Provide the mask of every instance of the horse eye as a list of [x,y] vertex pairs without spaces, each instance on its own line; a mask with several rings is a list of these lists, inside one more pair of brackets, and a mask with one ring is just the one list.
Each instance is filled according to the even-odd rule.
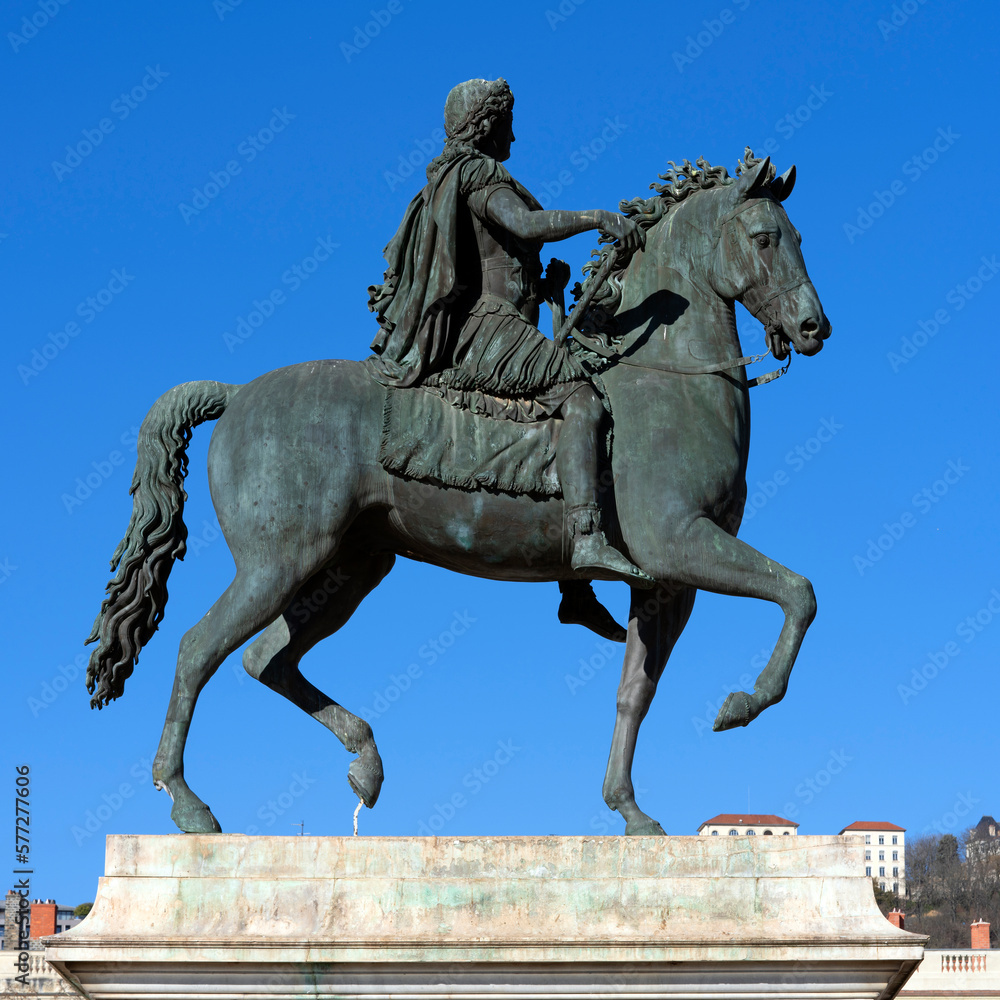
[[770,246],[770,235],[767,233],[760,233],[755,236],[754,239],[758,247],[763,248]]

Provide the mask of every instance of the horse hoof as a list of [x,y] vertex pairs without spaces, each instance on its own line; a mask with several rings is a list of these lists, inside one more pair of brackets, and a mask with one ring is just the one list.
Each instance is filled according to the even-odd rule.
[[208,806],[203,803],[184,807],[176,803],[171,813],[171,818],[180,830],[186,833],[199,834],[213,834],[222,832],[221,827]]
[[661,825],[656,821],[648,817],[641,820],[628,821],[626,827],[625,836],[667,836]]
[[742,691],[730,693],[723,704],[713,725],[713,731],[719,732],[733,728],[747,726],[753,717],[752,710],[751,696]]
[[350,765],[348,775],[348,781],[351,788],[368,809],[374,807],[378,799],[383,781],[383,770],[381,760],[375,749],[371,751],[364,750]]

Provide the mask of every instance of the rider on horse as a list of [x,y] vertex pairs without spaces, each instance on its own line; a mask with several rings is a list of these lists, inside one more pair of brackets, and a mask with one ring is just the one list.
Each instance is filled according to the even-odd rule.
[[[643,246],[644,233],[626,217],[607,211],[546,210],[501,164],[511,155],[513,96],[505,80],[474,80],[456,85],[445,102],[445,149],[427,168],[428,183],[409,205],[399,230],[384,252],[388,264],[383,285],[370,287],[370,310],[377,312],[381,330],[372,345],[371,372],[380,383],[398,388],[430,383],[447,389],[480,391],[506,399],[531,399],[544,415],[563,417],[557,460],[572,545],[571,567],[590,577],[646,586],[653,582],[606,540],[599,506],[597,440],[604,409],[581,364],[566,350],[537,329],[540,300],[550,298],[538,254],[543,244],[595,229],[612,234],[629,253]],[[577,588],[563,587],[571,605],[592,600]],[[606,635],[610,625],[591,616],[585,624]],[[560,618],[575,620],[565,598]]]

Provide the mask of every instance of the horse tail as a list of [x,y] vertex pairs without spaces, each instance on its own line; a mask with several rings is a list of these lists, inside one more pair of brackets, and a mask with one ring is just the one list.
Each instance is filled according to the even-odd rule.
[[137,440],[137,462],[130,490],[134,506],[126,534],[115,550],[110,565],[115,574],[106,587],[107,593],[86,644],[97,642],[87,668],[87,686],[93,708],[100,708],[121,696],[143,646],[148,642],[162,620],[168,596],[166,582],[175,559],[183,558],[186,548],[187,529],[182,518],[186,493],[183,488],[188,462],[186,451],[193,428],[204,421],[218,419],[241,387],[214,381],[197,381],[178,385],[161,396],[144,419]]

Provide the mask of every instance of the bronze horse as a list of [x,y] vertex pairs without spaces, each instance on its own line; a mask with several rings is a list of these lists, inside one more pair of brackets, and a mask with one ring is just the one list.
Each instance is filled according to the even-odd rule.
[[[374,806],[383,780],[382,765],[370,725],[319,691],[298,670],[304,652],[342,627],[401,555],[476,576],[511,581],[554,581],[574,576],[564,556],[562,499],[431,486],[391,475],[378,462],[385,392],[357,362],[326,359],[275,370],[242,387],[205,380],[177,386],[155,402],[140,431],[131,523],[111,562],[116,572],[90,638],[98,643],[87,672],[93,707],[120,697],[139,653],[163,617],[168,573],[185,548],[184,501],[185,450],[194,425],[218,418],[208,457],[212,499],[237,568],[231,585],[181,641],[175,679],[153,771],[155,785],[172,795],[172,819],[184,832],[219,832],[219,822],[184,780],[183,752],[198,694],[227,656],[260,631],[242,658],[247,671],[327,727],[356,758],[349,767],[348,781],[365,805]],[[622,551],[658,582],[655,591],[633,589],[626,650],[603,795],[626,818],[628,835],[663,832],[636,804],[631,775],[636,738],[669,655],[689,618],[697,589],[774,601],[786,616],[774,650],[752,693],[731,693],[714,724],[717,730],[746,724],[785,695],[789,674],[817,607],[810,582],[736,539],[746,496],[749,419],[748,386],[736,327],[734,301],[741,301],[765,326],[769,345],[776,358],[819,353],[831,329],[802,261],[800,238],[781,205],[794,184],[794,167],[779,178],[768,160],[756,161],[749,154],[737,178],[703,162],[671,169],[652,198],[622,205],[646,231],[646,247],[616,271],[599,297],[623,336],[602,375],[614,421],[612,505]],[[323,585],[331,572],[343,583],[325,606],[304,620],[289,609]]]

